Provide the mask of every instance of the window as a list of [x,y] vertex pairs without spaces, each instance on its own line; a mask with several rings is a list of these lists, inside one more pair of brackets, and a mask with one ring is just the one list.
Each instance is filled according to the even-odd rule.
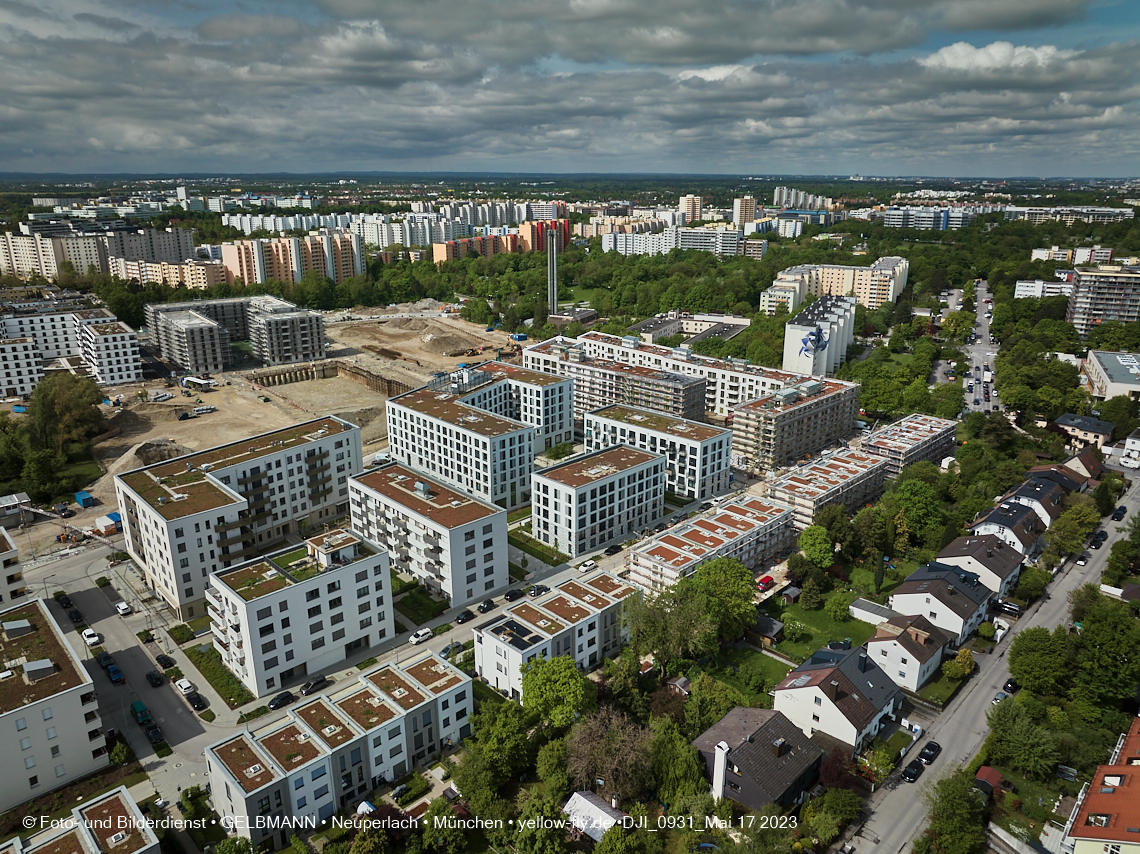
[[25,766],[25,769],[30,769],[36,767],[36,762],[34,756],[30,756],[25,758],[24,762]]
[[52,740],[57,737],[57,732],[55,727],[49,727],[46,731],[47,739]]
[[21,750],[26,750],[32,748],[31,739],[27,737],[23,737],[20,741]]
[[258,620],[266,619],[270,617],[272,613],[271,607],[267,607],[259,610],[256,615]]
[[326,768],[322,766],[314,770],[311,774],[311,780],[315,781],[320,778],[324,776],[327,772]]
[[43,708],[42,714],[43,720],[50,720],[53,716],[52,711],[50,707]]
[[302,796],[297,799],[297,808],[300,809],[305,807],[307,803],[307,798]]
[[313,618],[321,614],[322,610],[320,605],[316,605],[308,609],[308,617]]
[[815,705],[822,706],[822,700],[820,697],[816,696],[815,698],[814,696],[814,703]]
[[305,782],[303,776],[294,779],[294,786],[295,790],[303,788]]
[[33,788],[37,787],[39,783],[38,776],[30,776],[29,779],[29,787]]
[[819,715],[815,714],[812,715],[812,719],[815,723],[820,721]]
[[323,647],[325,644],[325,638],[318,638],[312,641],[311,646],[312,650],[316,650]]
[[905,671],[899,671],[898,675],[899,675],[900,678],[904,678],[907,676],[906,675]]
[[314,798],[318,799],[328,794],[329,789],[327,784],[318,788],[314,793]]

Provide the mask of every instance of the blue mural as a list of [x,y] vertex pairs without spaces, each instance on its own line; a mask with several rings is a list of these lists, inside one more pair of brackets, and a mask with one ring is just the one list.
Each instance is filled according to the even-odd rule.
[[821,327],[817,326],[814,332],[810,333],[801,339],[802,346],[799,355],[814,355],[823,352],[826,348],[828,342]]

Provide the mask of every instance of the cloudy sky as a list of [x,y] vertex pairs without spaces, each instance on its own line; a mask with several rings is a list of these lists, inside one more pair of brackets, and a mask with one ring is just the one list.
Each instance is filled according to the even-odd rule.
[[1126,176],[1140,174],[1140,0],[417,0],[0,0],[0,171],[186,172],[404,170],[493,171]]

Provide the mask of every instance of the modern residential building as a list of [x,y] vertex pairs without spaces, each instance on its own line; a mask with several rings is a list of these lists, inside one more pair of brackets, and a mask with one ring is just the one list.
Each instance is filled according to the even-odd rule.
[[449,488],[423,474],[393,462],[349,478],[350,509],[353,528],[386,550],[394,569],[408,573],[433,592],[445,595],[453,608],[486,598],[493,591],[509,584],[507,552],[507,510]]
[[987,534],[958,537],[938,553],[936,560],[941,564],[957,567],[975,575],[998,599],[1007,596],[1015,586],[1022,568],[1023,556],[1018,550],[1009,546],[999,536]]
[[33,338],[26,337],[0,339],[0,368],[3,372],[3,378],[0,387],[6,397],[14,397],[22,395],[31,394],[35,387],[43,378],[42,358]]
[[152,261],[114,257],[109,257],[108,266],[110,274],[126,281],[134,280],[143,285],[152,283],[185,288],[189,290],[200,290],[226,282],[225,267],[218,261],[191,259],[175,263],[164,261]]
[[793,239],[799,238],[803,232],[804,224],[800,219],[784,218],[780,217],[777,221],[776,229],[778,236],[782,238]]
[[1074,284],[1070,281],[1035,279],[1037,280],[1019,280],[1015,282],[1014,299],[1031,298],[1038,298],[1058,296],[1071,296]]
[[270,280],[299,282],[306,273],[313,272],[332,280],[337,284],[363,273],[365,264],[364,241],[360,235],[347,230],[323,228],[302,237],[284,236],[274,238],[241,240],[223,243],[221,247],[221,258],[228,281],[232,284],[239,279],[246,284],[258,284]]
[[1063,249],[1055,244],[1049,248],[1036,248],[1031,251],[1031,261],[1053,261],[1065,264],[1073,264],[1073,249]]
[[0,786],[0,809],[7,811],[36,796],[59,788],[109,765],[101,715],[93,682],[71,641],[76,633],[65,634],[42,599],[32,599],[7,606],[0,614],[0,650],[8,675],[0,683],[0,726],[9,735],[0,741],[0,759],[11,772]]
[[847,350],[853,341],[856,301],[853,296],[830,295],[819,298],[789,321],[785,327],[782,367],[786,371],[820,377],[834,375],[836,369],[846,361]]
[[1136,828],[1140,825],[1140,805],[1133,795],[1140,784],[1140,718],[1133,718],[1126,733],[1120,736],[1107,764],[1098,766],[1090,781],[1083,784],[1059,841],[1060,854],[1136,854],[1140,849]]
[[794,545],[797,533],[792,508],[749,494],[724,498],[711,509],[634,545],[627,554],[629,580],[648,593],[672,586],[680,580],[693,574],[701,564],[716,558],[735,558],[750,569],[757,569],[777,560]]
[[379,546],[349,530],[337,529],[307,539],[299,549],[290,547],[210,576],[207,581],[207,605],[215,648],[220,652],[224,665],[257,697],[336,667],[356,651],[377,645],[394,636],[388,553]]
[[1134,322],[1140,320],[1140,301],[1136,298],[1140,291],[1140,266],[1103,265],[1099,267],[1077,267],[1074,274],[1071,293],[1065,319],[1074,325],[1082,338],[1086,337],[1092,328],[1107,321]]
[[875,738],[888,720],[894,720],[903,705],[900,688],[878,665],[863,647],[844,650],[819,649],[805,662],[790,672],[774,689],[774,709],[786,717],[806,735],[810,736],[819,731],[849,747],[852,755],[859,753]]
[[[445,382],[432,386],[426,386],[389,399],[387,405],[389,451],[394,459],[437,478],[491,504],[513,509],[529,501],[535,446],[535,428],[522,422],[486,411],[468,402],[470,387]],[[485,376],[473,378],[480,386],[485,380]],[[507,385],[503,384],[504,397],[508,392]]]
[[1082,363],[1081,370],[1082,385],[1089,394],[1101,400],[1106,400],[1119,396],[1125,396],[1133,399],[1140,398],[1140,354],[1122,353],[1108,351],[1090,350]]
[[536,659],[570,656],[581,671],[594,670],[605,658],[614,658],[625,642],[621,618],[622,605],[627,596],[641,595],[631,586],[609,574],[602,572],[556,584],[553,590],[534,599],[505,605],[502,611],[474,628],[475,672],[497,691],[504,691],[512,700],[521,701],[523,696],[522,671],[527,663]]
[[666,459],[661,455],[626,446],[617,446],[579,456],[533,473],[532,532],[535,539],[573,557],[596,551],[612,542],[631,538],[637,533],[653,526],[663,515]]
[[[106,256],[127,259],[139,259],[151,262],[166,262],[172,264],[178,264],[186,260],[195,258],[195,250],[192,229],[172,228],[162,229],[145,228],[141,229],[118,229],[107,232],[100,237],[105,247]],[[86,268],[76,268],[81,272],[86,272]]]
[[1068,444],[1076,451],[1094,445],[1099,448],[1110,442],[1115,425],[1111,422],[1104,421],[1090,416],[1079,415],[1071,413],[1064,413],[1052,423],[1061,429],[1069,438]]
[[491,361],[478,364],[458,374],[464,383],[471,384],[479,372],[488,377],[489,385],[480,386],[464,399],[466,403],[501,416],[533,426],[536,432],[535,447],[537,452],[574,440],[574,380],[525,369],[509,363]]
[[848,449],[809,463],[770,480],[767,486],[767,496],[773,500],[791,506],[794,510],[796,527],[801,530],[810,525],[816,512],[827,504],[839,504],[850,510],[874,501],[882,494],[888,463],[882,458],[853,449]]
[[894,302],[906,286],[910,264],[904,257],[888,256],[877,260],[869,267],[812,264],[790,267],[780,272],[773,284],[795,283],[799,285],[801,295],[823,296],[827,295],[854,296],[857,302],[872,310],[876,309],[884,302]]
[[773,193],[773,205],[778,207],[791,208],[799,210],[828,210],[835,206],[832,198],[819,196],[789,187],[776,187]]
[[691,337],[684,344],[690,346],[697,341],[715,337],[727,340],[742,332],[751,325],[751,318],[735,315],[725,315],[717,313],[691,314],[686,311],[673,309],[655,317],[648,318],[629,327],[630,332],[639,335],[644,343],[655,344],[659,339],[680,334]]
[[741,198],[735,198],[733,202],[733,223],[739,227],[743,227],[744,224],[753,222],[756,218],[756,200],[752,195],[747,195]]
[[[20,561],[17,546],[5,527],[0,526],[0,583],[0,603],[8,604],[17,602],[25,598],[29,593]],[[28,501],[25,494],[24,501]],[[18,513],[15,518],[20,518]]]
[[959,648],[985,619],[988,606],[994,595],[992,591],[980,582],[979,576],[958,567],[933,562],[920,567],[897,587],[888,599],[889,607],[897,613],[925,617],[932,624],[944,632],[952,648]]
[[691,194],[687,194],[680,197],[678,204],[678,211],[685,215],[685,223],[690,224],[700,220],[703,203],[702,197]]
[[77,273],[86,274],[92,266],[99,273],[109,273],[108,257],[176,264],[195,257],[192,231],[178,228],[156,229],[119,229],[83,232],[70,230],[52,235],[40,233],[22,234],[0,233],[0,274],[13,275],[25,279],[35,275],[51,280],[57,279],[61,264],[69,263]]
[[976,535],[995,535],[1021,554],[1025,559],[1033,559],[1043,548],[1043,535],[1046,529],[1034,508],[1027,504],[1004,501],[998,506],[983,514],[968,526],[971,532]]
[[108,385],[139,381],[143,378],[137,335],[129,326],[117,321],[112,323],[98,324],[85,324],[79,327],[80,337],[81,357],[93,380],[100,385]]
[[690,420],[703,419],[706,397],[706,382],[702,379],[656,369],[590,357],[574,339],[558,337],[524,349],[524,366],[531,371],[568,378],[573,381],[574,419],[583,423],[587,412],[615,403],[655,411]]
[[348,513],[348,477],[362,470],[359,427],[332,416],[328,416],[116,475],[115,490],[123,522],[124,545],[141,570],[144,582],[184,620],[205,615],[207,577],[256,553],[264,553],[291,534],[302,534]]
[[803,283],[797,280],[777,280],[767,289],[760,293],[758,304],[758,311],[774,317],[782,306],[785,314],[791,315],[796,311],[803,299]]
[[41,833],[32,832],[24,838],[16,836],[0,846],[2,854],[97,854],[112,851],[116,854],[159,854],[160,847],[150,815],[143,812],[130,795],[126,786],[120,786],[82,803],[72,809],[70,814],[54,818]]
[[741,469],[768,471],[775,469],[834,444],[851,433],[854,428],[859,406],[859,386],[853,383],[829,379],[804,379],[734,408],[732,416],[732,443],[733,465]]
[[714,800],[725,798],[735,801],[750,812],[758,812],[771,803],[788,810],[806,801],[818,777],[825,752],[779,711],[737,706],[692,742],[703,760]]
[[161,357],[194,374],[220,371],[230,362],[229,342],[249,340],[253,346],[253,356],[267,366],[324,359],[326,355],[323,314],[299,309],[293,304],[269,295],[146,305],[145,311],[146,326],[160,346]]
[[907,616],[896,614],[878,625],[875,634],[865,642],[865,646],[870,656],[898,686],[916,692],[933,677],[939,674],[943,655],[949,640],[941,630],[923,616]]
[[224,826],[252,840],[260,850],[288,849],[292,831],[283,820],[305,821],[315,828],[339,811],[351,812],[375,788],[423,767],[470,735],[471,678],[430,651],[398,663],[383,663],[355,675],[348,683],[289,708],[285,717],[226,737],[205,749],[213,805]]
[[922,461],[939,462],[954,451],[957,422],[932,416],[916,413],[907,416],[872,433],[860,443],[861,450],[887,460],[887,477],[898,477],[904,468],[914,463]]
[[1008,220],[1024,220],[1036,225],[1050,221],[1059,221],[1071,226],[1074,222],[1118,222],[1132,219],[1136,213],[1132,207],[1119,208],[1083,206],[1031,207],[1007,206],[1004,210],[1004,218]]
[[701,422],[691,421],[656,412],[616,404],[586,413],[584,419],[585,451],[589,453],[613,446],[629,446],[666,456],[665,491],[690,500],[703,500],[715,496],[728,488],[733,434],[731,430]]

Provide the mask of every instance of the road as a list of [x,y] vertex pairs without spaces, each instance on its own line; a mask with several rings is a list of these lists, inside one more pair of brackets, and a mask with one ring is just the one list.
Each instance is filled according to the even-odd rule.
[[1081,567],[1071,560],[1060,568],[1049,586],[1048,598],[1041,600],[1013,624],[1012,630],[989,656],[977,656],[978,671],[963,690],[957,695],[908,754],[913,757],[929,739],[937,741],[944,750],[915,785],[903,782],[897,770],[871,799],[869,806],[873,811],[858,837],[852,840],[858,851],[879,854],[897,854],[910,848],[910,844],[926,827],[926,808],[919,794],[951,766],[968,763],[977,752],[988,734],[986,715],[994,697],[1010,676],[1005,655],[1015,633],[1029,627],[1053,628],[1068,623],[1068,593],[1087,582],[1098,583],[1113,542],[1124,536],[1116,528],[1125,526],[1132,514],[1140,511],[1140,492],[1133,487],[1121,502],[1129,511],[1124,521],[1116,524],[1107,519],[1103,526],[1110,536],[1102,549],[1091,551],[1088,565]]
[[[986,311],[993,307],[984,303],[986,299],[992,298],[987,288],[987,283],[983,280],[976,285],[976,324],[977,343],[962,347],[970,363],[974,385],[974,392],[965,391],[966,409],[971,412],[977,411],[986,412],[998,404],[997,395],[991,382],[991,400],[986,402],[982,389],[982,371],[987,363],[993,371],[997,349],[997,344],[990,344],[990,321],[985,316]],[[972,377],[961,378],[965,390]]]

